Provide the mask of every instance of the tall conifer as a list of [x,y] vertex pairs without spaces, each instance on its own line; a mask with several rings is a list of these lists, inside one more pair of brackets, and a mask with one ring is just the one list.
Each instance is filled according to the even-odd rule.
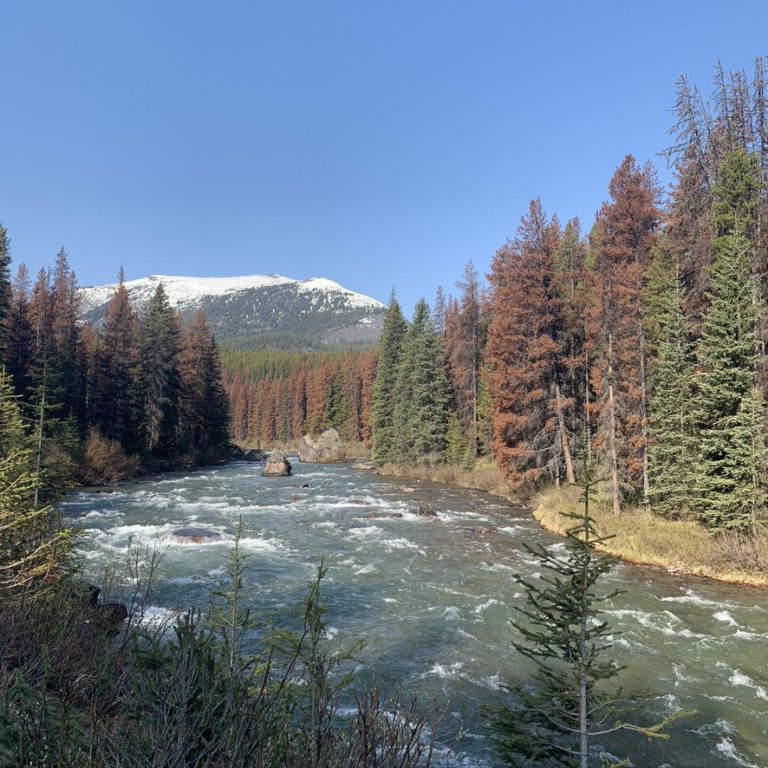
[[371,458],[377,465],[397,461],[395,450],[396,433],[393,418],[395,385],[397,380],[403,340],[407,326],[393,290],[384,317],[379,346],[379,354],[371,398]]

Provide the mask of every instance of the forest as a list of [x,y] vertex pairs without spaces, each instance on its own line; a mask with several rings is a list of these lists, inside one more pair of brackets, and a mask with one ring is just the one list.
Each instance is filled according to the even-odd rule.
[[[513,690],[529,709],[494,715],[510,765],[523,753],[545,765],[587,765],[587,726],[577,711],[619,667],[598,657],[606,650],[594,582],[612,566],[592,550],[603,539],[588,511],[595,501],[620,520],[629,508],[642,508],[661,519],[692,521],[710,534],[754,539],[765,535],[768,360],[768,113],[764,59],[756,60],[753,74],[715,69],[714,92],[705,97],[683,77],[677,84],[672,146],[664,153],[675,174],[670,189],[659,188],[652,165],[624,156],[608,183],[606,200],[590,223],[558,218],[534,197],[513,236],[492,255],[486,285],[470,261],[451,296],[439,289],[431,308],[422,298],[408,321],[392,291],[378,346],[312,351],[219,349],[201,312],[184,325],[160,286],[141,315],[131,307],[122,278],[99,325],[81,322],[76,278],[64,250],[32,280],[23,263],[10,279],[11,238],[0,226],[0,590],[11,599],[0,602],[3,708],[0,712],[0,756],[11,765],[141,765],[258,765],[380,765],[429,765],[432,714],[408,710],[416,725],[403,728],[373,691],[360,696],[349,728],[339,728],[331,672],[355,653],[323,655],[322,564],[293,631],[259,624],[241,604],[243,562],[235,544],[206,622],[192,609],[163,638],[134,621],[114,644],[116,608],[89,614],[101,604],[79,579],[71,529],[63,528],[54,502],[75,485],[116,483],[135,474],[222,461],[230,457],[231,441],[269,449],[333,426],[345,441],[364,444],[378,467],[496,466],[513,494],[530,495],[553,486],[583,485],[584,512],[569,533],[567,561],[532,548],[543,565],[563,577],[549,589],[521,579],[534,626],[515,647],[531,659],[557,658],[569,672],[543,670],[538,699],[524,686]],[[583,734],[582,751],[540,752],[541,715],[559,697],[567,700],[568,720],[552,737],[553,744]],[[655,738],[666,723],[633,728]]]

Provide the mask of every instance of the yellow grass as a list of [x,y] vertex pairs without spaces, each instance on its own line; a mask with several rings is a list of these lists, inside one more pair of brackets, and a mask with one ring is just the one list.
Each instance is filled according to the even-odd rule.
[[495,465],[490,462],[478,462],[474,469],[469,470],[456,466],[444,466],[430,467],[419,465],[405,465],[387,464],[378,469],[378,474],[389,477],[425,480],[436,483],[483,491],[506,498],[510,497],[511,491]]
[[[726,582],[757,586],[768,586],[768,538],[764,536],[755,539],[736,535],[712,535],[696,522],[665,520],[639,508],[626,510],[619,516],[613,516],[607,508],[598,505],[591,508],[591,514],[601,535],[615,536],[599,548],[628,562],[661,567],[670,572],[698,575]],[[547,490],[539,495],[533,516],[545,529],[562,535],[573,524],[573,520],[563,516],[562,512],[579,510],[579,490],[575,488]]]

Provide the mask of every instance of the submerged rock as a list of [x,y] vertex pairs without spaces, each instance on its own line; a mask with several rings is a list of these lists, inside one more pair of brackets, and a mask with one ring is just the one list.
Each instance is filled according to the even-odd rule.
[[223,540],[222,534],[212,530],[204,528],[189,527],[177,529],[171,532],[168,537],[173,542],[184,544],[196,544],[220,541]]
[[318,436],[304,435],[301,439],[298,450],[300,461],[315,463],[336,463],[344,460],[345,456],[339,435],[335,429],[330,428]]

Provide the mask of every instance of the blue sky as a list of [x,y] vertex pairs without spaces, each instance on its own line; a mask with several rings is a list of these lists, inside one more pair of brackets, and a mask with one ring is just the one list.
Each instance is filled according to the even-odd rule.
[[676,78],[684,73],[707,93],[717,58],[728,69],[751,68],[754,57],[768,54],[768,2],[540,2],[477,0],[248,1],[82,2],[0,0],[0,147],[0,220],[9,231],[14,262],[25,261],[32,271],[49,264],[63,244],[82,286],[113,281],[121,263],[129,280],[152,273],[204,276],[275,273],[301,279],[320,275],[384,301],[394,285],[407,313],[422,294],[430,303],[439,284],[450,292],[469,259],[484,273],[496,248],[512,236],[530,198],[541,197],[545,209],[564,220],[578,214],[587,228],[605,195],[609,178],[626,152],[654,162],[664,183],[670,174],[657,154],[667,145]]

